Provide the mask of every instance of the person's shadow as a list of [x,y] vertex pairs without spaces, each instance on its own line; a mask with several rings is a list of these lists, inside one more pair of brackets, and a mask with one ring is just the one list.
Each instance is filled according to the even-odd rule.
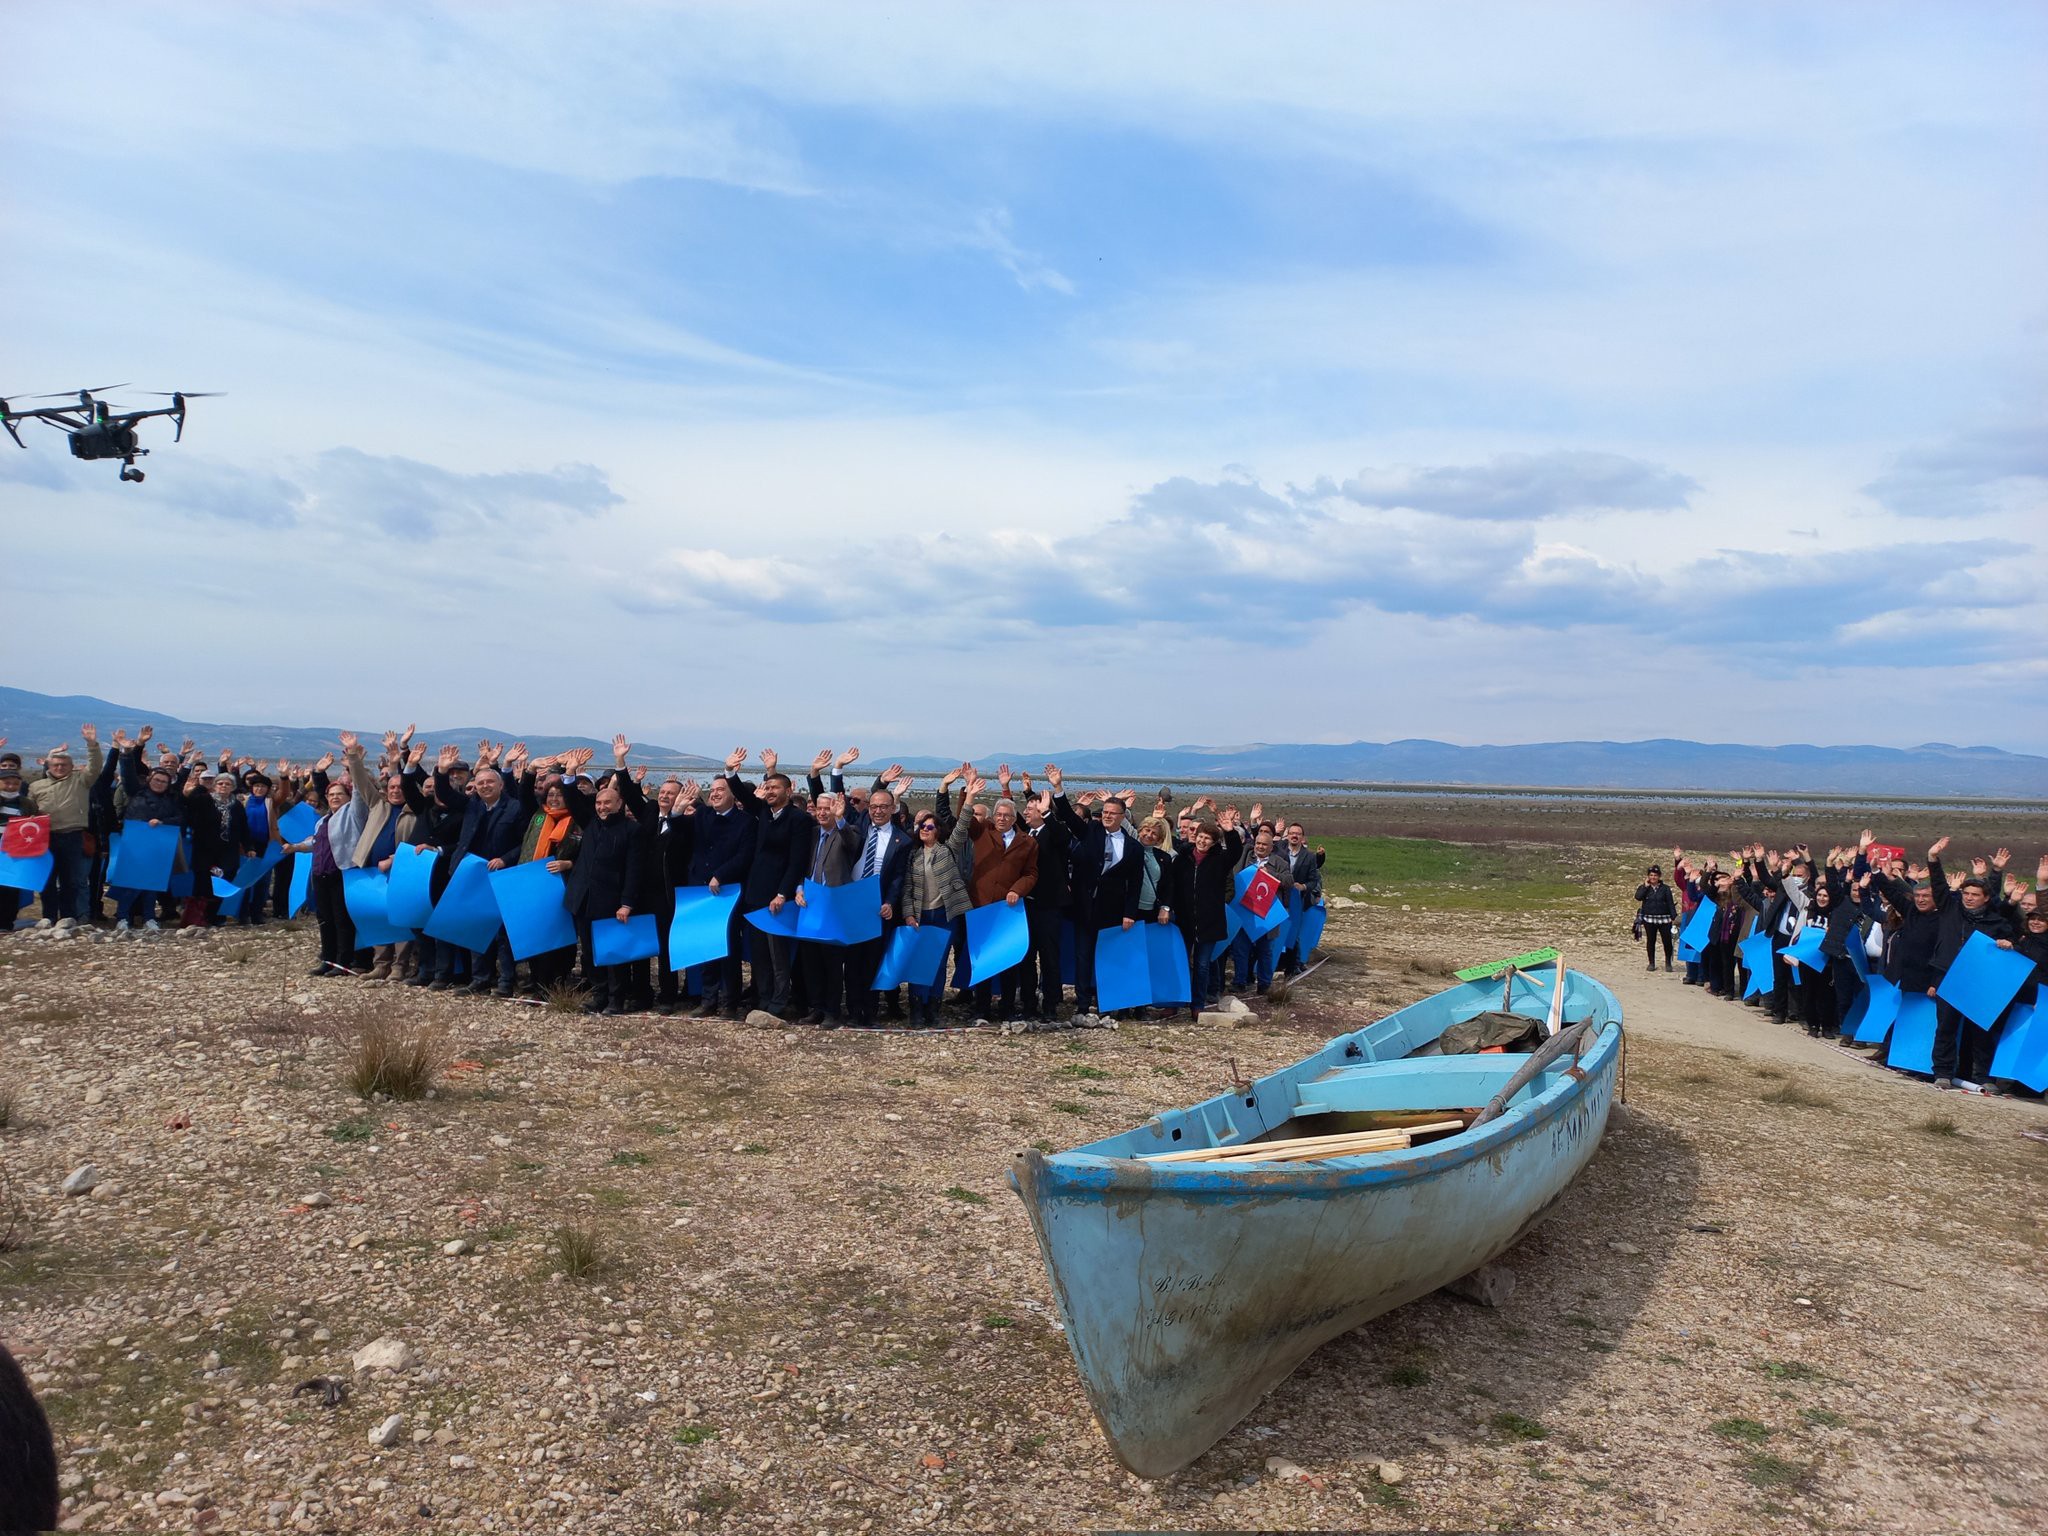
[[1501,1306],[1489,1308],[1438,1290],[1322,1346],[1221,1441],[1176,1477],[1207,1488],[1263,1474],[1268,1456],[1283,1456],[1311,1475],[1340,1469],[1362,1457],[1399,1461],[1406,1455],[1556,1436],[1570,1428],[1544,1416],[1618,1348],[1662,1267],[1680,1244],[1720,1241],[1693,1213],[1699,1166],[1690,1145],[1674,1130],[1618,1104],[1596,1155],[1540,1223],[1495,1262],[1515,1272],[1515,1291]]

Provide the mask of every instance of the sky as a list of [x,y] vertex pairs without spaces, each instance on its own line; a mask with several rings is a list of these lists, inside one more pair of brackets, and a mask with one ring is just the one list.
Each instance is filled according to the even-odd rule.
[[182,444],[151,422],[139,487],[35,425],[0,446],[0,681],[211,719],[611,734],[693,750],[936,752],[1257,741],[1691,739],[2048,747],[2048,11],[2035,4],[1358,5],[138,5],[14,8],[0,62],[0,388],[10,398],[106,383],[197,391]]

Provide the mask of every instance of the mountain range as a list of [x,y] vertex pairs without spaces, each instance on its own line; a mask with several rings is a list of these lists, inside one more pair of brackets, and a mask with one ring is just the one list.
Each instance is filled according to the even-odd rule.
[[[985,771],[1000,760],[1035,770],[1052,760],[1077,779],[1178,782],[1205,780],[1354,783],[2009,797],[2048,798],[2048,759],[1991,748],[1929,743],[1911,747],[1786,745],[1767,746],[1666,739],[1627,742],[1585,741],[1463,746],[1423,738],[1381,743],[1262,743],[1161,748],[1021,749],[978,757]],[[159,739],[191,738],[207,751],[229,746],[257,757],[313,758],[334,747],[337,728],[196,722],[88,696],[55,696],[0,686],[0,733],[28,755],[67,740],[77,749],[79,722],[92,719],[105,733],[152,724]],[[712,768],[715,761],[684,749],[636,741],[633,759],[698,773]],[[609,761],[609,742],[592,737],[527,735],[523,738],[537,755],[587,746]],[[500,727],[465,726],[425,731],[427,741],[510,741],[515,734]],[[943,770],[949,760],[933,757],[901,757],[910,770]],[[808,761],[809,751],[790,751],[791,760]]]

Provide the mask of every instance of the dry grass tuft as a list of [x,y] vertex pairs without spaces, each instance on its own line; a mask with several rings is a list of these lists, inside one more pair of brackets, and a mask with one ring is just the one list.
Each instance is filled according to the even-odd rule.
[[573,983],[565,980],[550,984],[545,989],[544,1011],[551,1014],[580,1014],[585,994]]
[[346,1061],[345,1082],[357,1096],[367,1099],[380,1092],[392,1100],[411,1101],[425,1097],[451,1057],[440,1030],[423,1023],[399,1023],[373,1015],[359,1023]]
[[596,1272],[605,1262],[602,1245],[596,1232],[588,1228],[565,1225],[556,1230],[550,1244],[557,1270],[572,1278],[585,1278]]
[[6,1130],[14,1124],[19,1102],[17,1092],[12,1086],[0,1085],[0,1130]]
[[[1931,1135],[1941,1137],[1956,1137],[1960,1135],[1959,1123],[1950,1115],[1943,1113],[1932,1113],[1912,1125],[1912,1129]],[[4,1120],[0,1120],[0,1124],[4,1124]]]
[[1812,1093],[1794,1083],[1787,1083],[1763,1095],[1763,1103],[1791,1106],[1815,1108],[1834,1108],[1834,1101],[1824,1096]]
[[16,1193],[4,1170],[0,1168],[0,1254],[14,1252],[26,1246],[29,1221],[26,1204]]

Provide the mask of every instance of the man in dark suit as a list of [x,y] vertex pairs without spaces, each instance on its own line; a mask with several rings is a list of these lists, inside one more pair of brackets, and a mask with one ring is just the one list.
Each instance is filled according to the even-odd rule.
[[1031,948],[1023,967],[1020,1004],[1022,1013],[1043,1022],[1054,1021],[1063,996],[1062,935],[1070,910],[1069,857],[1072,839],[1067,827],[1051,815],[1051,795],[1040,798],[1028,793],[1024,803],[1025,830],[1037,846],[1037,883],[1026,900]]
[[[753,820],[739,804],[726,778],[714,778],[690,811],[693,843],[686,884],[706,887],[715,894],[727,886],[743,885],[752,864],[757,833]],[[729,1018],[741,1018],[741,920],[736,906],[729,924],[727,952],[720,962],[705,965],[700,972],[702,1002],[695,1016],[709,1017],[723,1009]],[[692,801],[694,785],[684,785],[685,802]]]
[[[867,795],[865,824],[860,827],[861,839],[852,864],[854,880],[879,877],[883,933],[878,939],[848,947],[846,958],[847,1020],[856,1027],[872,1027],[877,1023],[876,996],[872,986],[883,952],[895,928],[902,922],[901,904],[905,874],[915,841],[898,821],[895,792],[878,782]],[[902,1016],[895,991],[887,999],[887,1016]]]
[[[444,803],[464,803],[463,819],[448,858],[451,869],[470,853],[485,859],[492,871],[517,863],[531,808],[506,791],[504,778],[495,767],[479,767],[470,779],[466,796],[453,788],[445,765],[436,773],[436,795]],[[495,974],[497,996],[508,997],[515,995],[517,966],[508,935],[500,931],[487,951],[473,953],[470,993],[489,991]],[[443,748],[444,763],[451,767],[455,760],[455,748]],[[442,956],[453,946],[442,946]],[[436,980],[447,978],[445,970]]]
[[591,983],[591,992],[583,1011],[617,1016],[627,1013],[631,966],[622,964],[598,966],[594,958],[593,923],[602,920],[628,921],[640,896],[644,830],[626,811],[619,783],[623,773],[608,776],[591,801],[572,794],[568,800],[582,827],[581,846],[564,881],[564,904],[575,923],[584,973]]
[[1136,923],[1144,859],[1136,832],[1125,824],[1125,805],[1115,796],[1104,797],[1099,820],[1088,821],[1079,816],[1064,795],[1062,774],[1056,765],[1047,764],[1046,775],[1054,793],[1054,814],[1071,836],[1070,873],[1076,944],[1075,992],[1077,1012],[1094,1012],[1096,998],[1095,955],[1098,930],[1119,926],[1128,929]]
[[[777,914],[793,899],[811,864],[813,822],[794,806],[792,780],[777,767],[778,759],[772,748],[760,754],[765,773],[759,790],[739,779],[736,771],[746,758],[744,748],[728,758],[726,782],[755,823],[756,837],[753,860],[743,885],[738,910],[741,915],[764,909]],[[791,940],[755,929],[748,936],[754,958],[753,979],[758,1008],[779,1018],[787,1012],[793,973]]]
[[[832,792],[815,793],[810,807],[814,830],[807,879],[816,884],[833,888],[851,883],[864,842],[862,829],[844,821],[842,796]],[[803,973],[809,1009],[801,1022],[832,1029],[843,1026],[842,997],[846,985],[848,945],[799,940],[797,962]],[[804,901],[800,887],[797,901]]]
[[[1284,852],[1289,862],[1294,883],[1293,898],[1299,914],[1323,902],[1322,875],[1323,853],[1306,845],[1305,826],[1297,821],[1286,825]],[[1294,974],[1306,959],[1291,946],[1279,960],[1279,973],[1284,976]]]

